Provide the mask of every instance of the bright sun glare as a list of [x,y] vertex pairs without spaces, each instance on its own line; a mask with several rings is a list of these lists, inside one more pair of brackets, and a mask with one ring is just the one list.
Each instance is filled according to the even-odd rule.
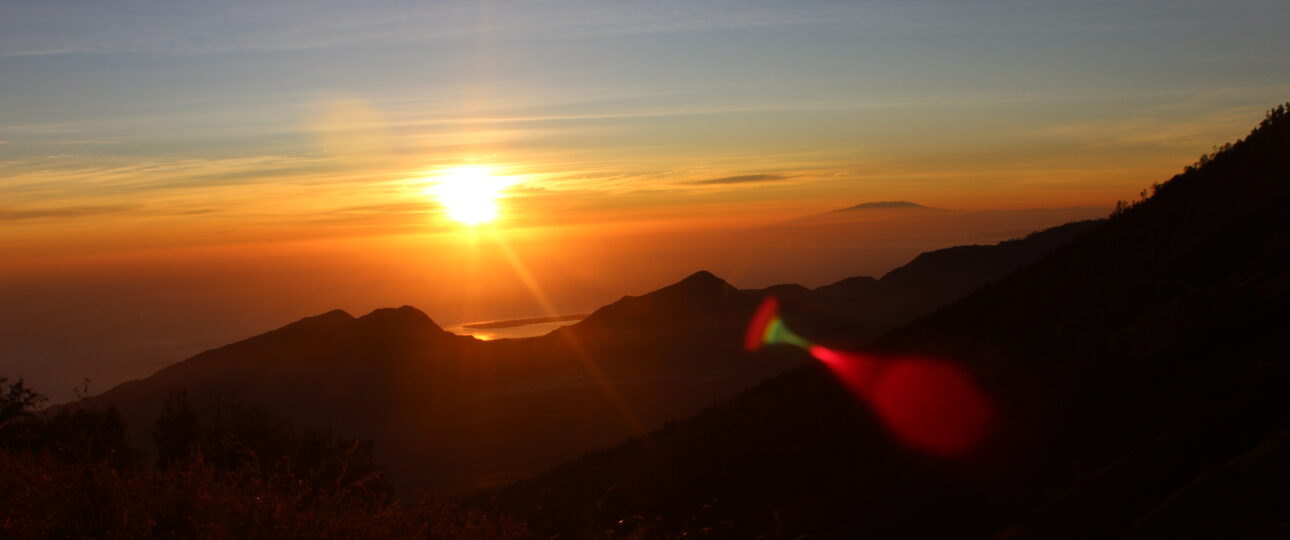
[[452,220],[471,226],[492,222],[498,218],[498,205],[497,200],[508,184],[504,179],[493,176],[487,168],[478,166],[462,166],[450,170],[438,177],[437,182],[426,191],[435,196]]

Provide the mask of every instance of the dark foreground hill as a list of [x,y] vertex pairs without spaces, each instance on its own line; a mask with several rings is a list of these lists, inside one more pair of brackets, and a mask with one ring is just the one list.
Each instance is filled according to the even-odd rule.
[[[583,538],[614,531],[646,537],[697,534],[713,537],[905,538],[909,537],[1084,538],[1128,537],[1201,538],[1286,537],[1290,532],[1290,310],[1290,112],[1279,106],[1248,138],[1207,157],[1161,186],[1144,202],[1122,206],[1111,220],[1027,268],[880,339],[867,349],[877,354],[946,358],[964,368],[993,401],[997,428],[977,453],[952,459],[926,457],[896,445],[870,411],[819,363],[793,370],[730,401],[650,435],[592,455],[492,494],[484,502],[525,516],[537,533]],[[828,327],[801,330],[820,343],[853,343],[846,331]],[[806,357],[797,349],[771,347],[760,355]]]
[[871,337],[1008,273],[1067,242],[1094,223],[1076,223],[995,246],[970,246],[928,253],[879,280],[859,277],[813,291],[791,284],[758,291],[742,291],[703,271],[670,286],[638,297],[627,297],[600,309],[582,321],[542,337],[484,342],[446,332],[415,308],[382,309],[357,318],[339,310],[307,318],[274,331],[204,353],[164,369],[146,379],[126,383],[88,401],[91,406],[115,405],[121,412],[135,446],[150,447],[152,425],[171,390],[184,389],[198,407],[218,401],[248,401],[303,427],[329,428],[341,436],[376,440],[376,460],[400,483],[453,491],[533,474],[591,450],[607,447],[697,412],[802,362],[792,355],[748,355],[741,347],[747,319],[767,292],[793,299],[800,312],[821,321],[858,320],[864,326],[851,337]]

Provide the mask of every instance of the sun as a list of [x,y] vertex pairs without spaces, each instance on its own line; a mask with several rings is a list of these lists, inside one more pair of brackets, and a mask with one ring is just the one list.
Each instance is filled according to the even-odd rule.
[[444,208],[449,218],[460,223],[471,226],[494,222],[499,216],[498,199],[509,184],[502,178],[494,176],[488,168],[480,166],[462,166],[450,170],[439,176],[436,183],[427,189],[427,193],[433,195]]

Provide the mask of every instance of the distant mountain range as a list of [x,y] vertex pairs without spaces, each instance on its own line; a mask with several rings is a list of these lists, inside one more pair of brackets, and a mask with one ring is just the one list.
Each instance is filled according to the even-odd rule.
[[89,400],[92,405],[114,404],[122,411],[134,443],[147,447],[152,423],[169,391],[183,388],[197,405],[220,399],[252,402],[303,426],[330,427],[340,435],[375,439],[378,461],[404,483],[451,491],[501,482],[537,472],[584,453],[635,437],[701,410],[803,362],[794,355],[750,355],[741,349],[743,332],[754,308],[767,293],[783,297],[820,328],[847,328],[852,339],[868,339],[1005,275],[1096,225],[1085,221],[993,246],[968,246],[927,253],[880,279],[854,278],[812,291],[792,284],[742,292],[709,272],[698,272],[671,286],[637,297],[625,297],[590,314],[580,321],[540,337],[484,342],[446,332],[423,313],[411,307],[381,309],[357,318],[338,310],[307,318],[276,330],[194,356],[142,380],[125,383]]
[[[872,355],[945,359],[964,369],[993,399],[998,425],[985,448],[956,460],[932,459],[897,446],[873,413],[818,362],[792,370],[733,399],[643,438],[588,456],[481,498],[479,503],[521,514],[539,534],[581,539],[610,531],[635,536],[870,538],[1285,538],[1290,534],[1290,326],[1290,113],[1290,105],[1277,108],[1244,140],[1205,157],[1139,203],[1122,205],[1107,223],[1082,231],[1069,244],[974,292],[873,341],[855,340],[849,328],[788,321],[818,342],[853,342]],[[944,268],[964,268],[962,249],[926,255],[879,281],[855,278],[830,287],[845,298],[876,298],[885,282],[936,283],[923,276],[945,276]],[[757,356],[807,356],[796,348],[772,347]],[[866,308],[883,311],[891,302],[867,300]],[[785,303],[786,321],[797,310]]]

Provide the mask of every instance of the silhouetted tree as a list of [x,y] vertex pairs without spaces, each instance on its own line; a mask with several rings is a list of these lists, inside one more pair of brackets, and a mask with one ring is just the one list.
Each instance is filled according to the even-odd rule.
[[47,399],[33,390],[20,378],[11,382],[8,378],[0,377],[0,448],[15,449],[30,447],[37,438],[35,431],[37,424],[34,412]]
[[7,449],[46,453],[53,457],[67,461],[108,462],[115,467],[125,468],[135,465],[141,453],[130,445],[125,432],[125,425],[118,411],[113,407],[103,410],[92,410],[73,406],[64,408],[53,414],[37,414],[37,408],[48,399],[27,386],[21,379],[9,383],[8,379],[0,377],[0,446]]
[[171,390],[164,402],[162,413],[155,422],[152,436],[157,451],[156,464],[159,469],[165,470],[173,464],[189,460],[199,452],[200,440],[202,431],[196,411],[192,407],[184,390]]
[[0,433],[11,424],[30,418],[37,407],[46,401],[45,397],[39,394],[26,385],[25,381],[21,379],[16,380],[10,383],[8,378],[0,377]]

